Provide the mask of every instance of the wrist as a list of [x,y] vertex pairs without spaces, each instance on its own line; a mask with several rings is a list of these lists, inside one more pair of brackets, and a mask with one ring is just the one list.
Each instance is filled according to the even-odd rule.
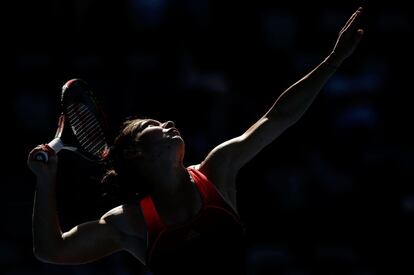
[[332,69],[336,70],[340,67],[339,66],[334,64],[335,63],[325,62],[326,66]]
[[328,67],[332,68],[337,69],[341,66],[342,62],[342,60],[341,59],[337,57],[337,56],[333,51],[324,61],[324,62]]
[[52,175],[41,175],[37,177],[37,180],[36,189],[42,189],[50,190],[50,189],[55,187],[56,183],[56,176]]

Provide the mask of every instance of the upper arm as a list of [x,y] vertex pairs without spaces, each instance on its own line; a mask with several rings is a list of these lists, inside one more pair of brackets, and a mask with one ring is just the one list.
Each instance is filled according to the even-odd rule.
[[279,136],[283,132],[291,125],[290,120],[282,118],[269,118],[264,116],[254,124],[246,131],[242,135],[231,140],[225,145],[229,148],[223,149],[231,160],[232,169],[238,170],[254,157],[263,149]]
[[119,206],[109,211],[98,220],[88,222],[81,224],[62,234],[62,241],[56,249],[52,252],[46,252],[48,255],[37,255],[44,261],[59,264],[80,264],[94,261],[118,251],[123,250],[129,251],[141,260],[142,260],[145,253],[145,242],[142,237],[144,231],[142,222],[138,221],[134,214],[127,207]]
[[67,232],[63,233],[61,247],[57,250],[59,255],[55,255],[52,260],[57,263],[74,264],[84,263],[93,261],[113,253],[122,249],[122,235],[120,231],[108,221],[108,218],[101,218],[100,220],[92,221],[81,224],[73,228]]

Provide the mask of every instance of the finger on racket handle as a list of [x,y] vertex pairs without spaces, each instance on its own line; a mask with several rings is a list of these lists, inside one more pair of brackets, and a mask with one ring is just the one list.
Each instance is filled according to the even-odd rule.
[[[48,145],[55,153],[57,153],[63,148],[63,144],[60,138],[56,138],[49,142]],[[39,151],[34,154],[34,159],[42,162],[47,163],[49,158],[48,153],[44,151]]]

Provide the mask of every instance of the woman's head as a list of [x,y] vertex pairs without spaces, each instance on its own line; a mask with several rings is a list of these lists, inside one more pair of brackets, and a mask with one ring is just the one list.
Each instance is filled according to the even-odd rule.
[[179,132],[172,121],[161,122],[153,119],[145,119],[136,118],[126,120],[123,124],[116,138],[108,156],[111,162],[111,168],[107,173],[103,181],[116,177],[119,186],[127,192],[143,193],[147,194],[151,188],[149,185],[150,179],[160,173],[160,169],[168,169],[169,167],[182,165],[185,148],[184,142]]
[[140,165],[150,164],[154,164],[162,162],[170,162],[181,161],[184,153],[184,142],[179,132],[175,127],[174,122],[170,121],[162,122],[152,119],[129,119],[124,123],[119,135],[115,138],[114,147],[120,155],[118,156],[125,160],[139,160]]

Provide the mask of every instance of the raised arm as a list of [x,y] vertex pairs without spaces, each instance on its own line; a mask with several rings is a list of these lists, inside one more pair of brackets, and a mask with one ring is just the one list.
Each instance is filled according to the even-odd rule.
[[223,143],[211,151],[201,166],[206,173],[214,177],[216,173],[233,175],[245,164],[289,127],[298,121],[311,104],[326,83],[343,61],[353,53],[363,34],[363,30],[357,28],[358,22],[362,12],[362,8],[358,8],[348,20],[340,31],[336,42],[331,53],[323,61],[307,74],[282,93],[275,101],[273,105],[262,117],[240,136]]
[[[61,232],[57,211],[55,195],[57,158],[51,149],[46,146],[42,145],[37,147],[29,154],[28,161],[28,166],[36,175],[37,181],[33,212],[32,228],[33,230],[33,248],[35,256],[40,260],[45,262],[57,264],[80,264],[93,261],[120,250],[124,249],[128,250],[128,246],[125,243],[126,238],[116,225],[117,213],[109,212],[100,219],[95,221],[91,221],[77,226],[65,233]],[[48,151],[50,157],[47,164],[34,160],[33,153],[40,150]]]

